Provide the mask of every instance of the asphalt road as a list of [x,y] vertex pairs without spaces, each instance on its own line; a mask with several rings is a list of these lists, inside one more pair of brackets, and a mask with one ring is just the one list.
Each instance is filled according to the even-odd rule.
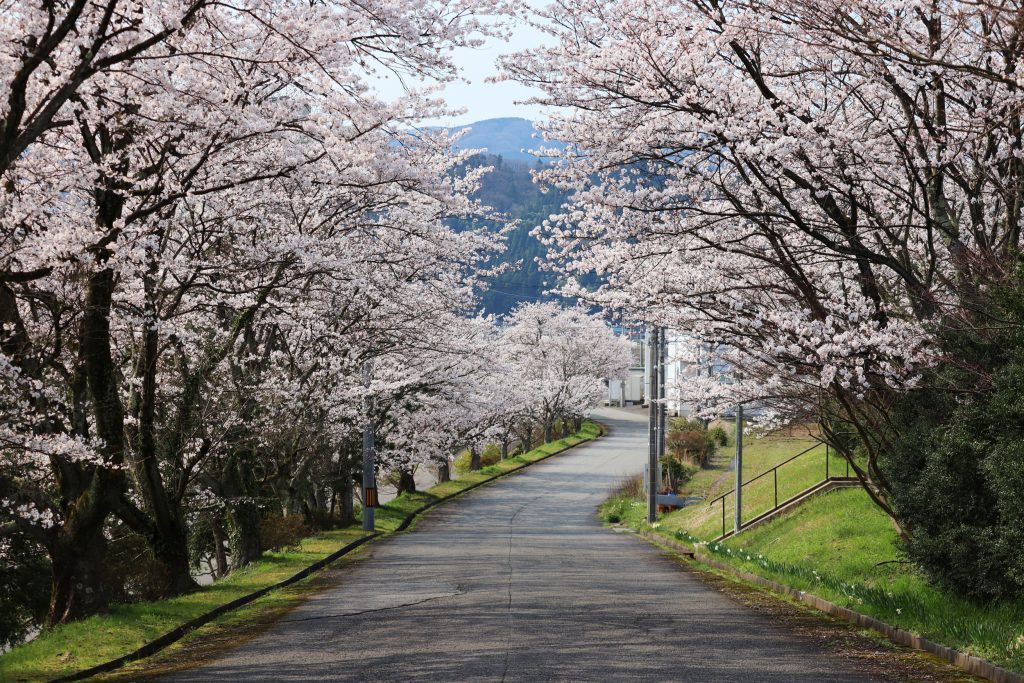
[[365,556],[333,572],[333,587],[321,592],[258,637],[205,666],[175,675],[174,681],[456,680],[460,681],[533,680],[820,681],[862,681],[870,678],[846,671],[850,664],[714,590],[644,541],[602,528],[594,509],[625,475],[641,472],[646,455],[646,423],[641,412],[606,409],[597,416],[613,428],[610,435],[483,488],[431,512],[413,531],[375,544]]

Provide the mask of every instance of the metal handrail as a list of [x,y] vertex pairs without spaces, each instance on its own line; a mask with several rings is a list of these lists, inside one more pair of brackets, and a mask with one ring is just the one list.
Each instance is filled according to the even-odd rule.
[[[813,450],[823,445],[819,443],[806,449],[773,467],[767,470],[747,481],[742,483],[741,486],[745,486],[759,479]],[[735,492],[735,487],[708,503],[710,507],[719,500]],[[828,454],[828,444],[824,444],[826,447],[826,457]]]
[[[774,507],[764,512],[760,516],[776,511],[780,508],[778,497],[778,469],[816,449],[823,444],[819,443],[806,449],[745,482],[741,483],[740,488],[744,487],[771,473],[774,477]],[[714,506],[720,500],[722,504],[722,538],[726,537],[726,510],[725,499],[731,494],[735,494],[737,488],[733,488],[708,503],[709,508]],[[829,444],[825,442],[825,475],[824,479],[814,484],[811,488],[831,480],[829,467],[831,456]],[[846,477],[849,478],[850,463],[844,456],[846,467]],[[782,503],[786,505],[801,494],[797,495]],[[744,528],[741,523],[740,529]]]

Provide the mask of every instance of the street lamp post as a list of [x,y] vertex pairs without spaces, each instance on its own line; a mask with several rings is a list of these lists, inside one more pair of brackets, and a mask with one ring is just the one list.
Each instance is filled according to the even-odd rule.
[[743,403],[737,405],[735,438],[736,442],[735,449],[735,509],[734,532],[736,535],[740,532],[742,524],[742,474],[743,462],[742,458],[743,440]]
[[668,351],[667,330],[663,326],[660,331],[659,361],[658,386],[658,460],[659,464],[658,471],[658,486],[661,487],[661,469],[660,464],[665,458],[666,448],[667,426],[666,378],[667,373]]

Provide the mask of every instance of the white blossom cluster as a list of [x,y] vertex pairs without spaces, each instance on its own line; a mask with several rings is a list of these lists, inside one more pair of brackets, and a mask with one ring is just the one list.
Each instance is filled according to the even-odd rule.
[[962,318],[973,289],[998,280],[1020,246],[1021,140],[1017,118],[1021,103],[1016,10],[1008,6],[952,1],[927,5],[883,0],[771,2],[752,0],[725,3],[570,0],[549,6],[536,25],[553,36],[552,44],[507,58],[505,76],[543,89],[539,101],[556,108],[545,135],[568,143],[554,167],[538,172],[539,180],[575,193],[562,212],[536,229],[565,273],[584,283],[599,275],[600,288],[570,284],[567,291],[651,324],[665,325],[735,350],[732,361],[746,379],[731,385],[732,397],[697,395],[723,387],[694,382],[692,399],[709,404],[755,399],[805,413],[832,401],[885,405],[885,393],[915,386],[921,371],[944,359],[934,333]]
[[[24,533],[62,563],[61,547],[100,552],[114,523],[150,539],[154,556],[178,579],[171,591],[188,590],[188,528],[202,516],[241,520],[246,509],[294,511],[328,507],[329,490],[339,486],[366,420],[387,423],[462,379],[456,371],[478,350],[471,313],[478,276],[502,247],[501,231],[451,229],[451,219],[489,219],[490,211],[471,198],[483,170],[457,172],[469,153],[452,151],[452,137],[423,124],[447,111],[432,92],[458,75],[450,51],[503,30],[493,16],[507,8],[501,0],[443,0],[386,2],[255,0],[232,4],[201,0],[108,0],[46,3],[0,0],[0,499],[0,534]],[[96,591],[78,599],[68,593],[55,597],[51,620],[60,621],[92,608]],[[376,96],[373,84],[384,77],[420,84],[391,102]],[[367,365],[374,367],[368,387],[362,377]]]

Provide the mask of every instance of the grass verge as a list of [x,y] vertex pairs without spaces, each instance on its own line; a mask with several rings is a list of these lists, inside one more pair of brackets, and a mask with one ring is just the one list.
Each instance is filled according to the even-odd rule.
[[[80,671],[121,656],[218,606],[283,580],[365,534],[358,524],[344,528],[320,533],[304,539],[295,549],[265,554],[259,561],[191,594],[157,602],[113,605],[109,613],[50,629],[33,641],[0,656],[0,681],[45,681]],[[377,509],[376,525],[379,532],[392,533],[412,513],[426,505],[459,493],[600,435],[602,427],[587,420],[579,432],[452,481],[439,484],[425,491],[403,495]],[[226,631],[283,612],[303,599],[315,584],[316,576],[284,590],[276,591],[188,635],[184,640]],[[179,642],[171,648],[187,648],[187,643]]]
[[[808,452],[779,469],[777,482],[771,475],[763,477],[744,487],[744,520],[748,520],[772,508],[776,498],[781,502],[823,480],[828,472],[835,476],[845,474],[845,461],[826,450],[811,434],[811,427],[795,426],[758,438],[745,438],[743,480],[749,482],[760,474],[802,452]],[[719,448],[708,467],[698,471],[679,491],[682,497],[698,497],[711,500],[733,489],[735,476],[732,466],[734,445]],[[697,503],[665,517],[661,523],[672,531],[683,530],[703,538],[712,538],[721,534],[722,524],[721,505],[720,501],[713,506]],[[643,508],[630,517],[631,498],[619,496],[620,515],[625,519],[643,520]],[[725,497],[727,523],[732,524],[734,497],[730,494]],[[734,432],[733,423],[719,422],[731,436]]]
[[654,525],[645,524],[643,502],[624,490],[604,503],[599,510],[606,523],[618,518],[620,523],[694,545],[700,544],[712,556],[725,563],[873,617],[936,642],[988,660],[1011,671],[1024,673],[1024,601],[980,605],[930,584],[924,574],[902,558],[899,538],[892,524],[861,489],[844,489],[816,497],[787,514],[751,529],[723,543],[708,542],[721,526],[707,534],[707,525],[686,509],[666,515]]

